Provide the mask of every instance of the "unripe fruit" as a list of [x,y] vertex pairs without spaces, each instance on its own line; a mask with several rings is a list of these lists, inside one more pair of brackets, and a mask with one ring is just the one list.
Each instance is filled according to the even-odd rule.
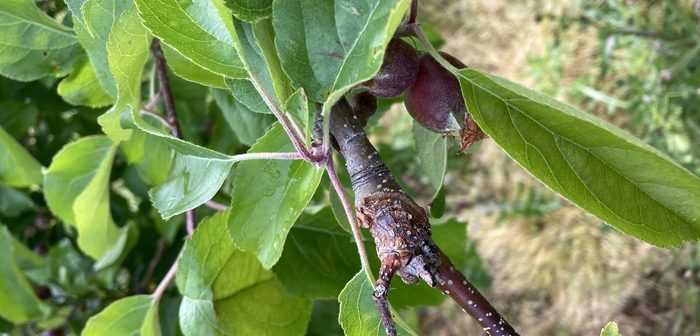
[[412,46],[400,39],[395,38],[390,41],[387,47],[382,66],[376,76],[363,84],[370,94],[383,98],[392,98],[400,95],[414,83],[418,70],[418,55],[416,51]]
[[[419,70],[415,82],[406,92],[404,102],[408,112],[421,126],[438,133],[452,133],[460,131],[465,125],[466,120],[466,109],[463,99],[459,82],[456,76],[441,66],[430,54],[425,54],[419,58]],[[440,53],[449,63],[458,68],[465,68],[466,66],[454,57],[445,53]]]
[[361,123],[363,127],[365,127],[370,117],[376,112],[377,108],[377,98],[373,95],[367,92],[361,92],[356,94],[348,99],[348,102],[353,111],[354,115]]

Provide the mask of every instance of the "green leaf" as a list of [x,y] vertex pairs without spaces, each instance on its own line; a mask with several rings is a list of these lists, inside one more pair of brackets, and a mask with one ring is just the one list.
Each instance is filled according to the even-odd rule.
[[115,79],[110,69],[108,53],[108,41],[111,33],[117,20],[132,4],[132,0],[83,0],[78,3],[69,0],[68,5],[73,15],[73,24],[79,42],[85,50],[90,60],[92,67],[101,86],[108,95],[113,98],[117,98],[117,87]]
[[47,260],[30,249],[14,237],[13,237],[13,257],[16,264],[20,271],[31,281],[37,283],[45,283],[49,281],[49,272]]
[[137,295],[120,299],[112,303],[100,312],[90,318],[87,322],[81,335],[86,336],[117,335],[130,335],[159,336],[161,333],[158,318],[158,307],[157,302],[149,295]]
[[26,186],[41,184],[42,179],[41,164],[29,154],[29,152],[13,138],[0,126],[0,159],[0,182],[13,187],[28,187]]
[[[265,109],[255,109],[267,114],[271,112],[264,101],[259,90],[275,104],[280,107],[288,98],[291,93],[287,77],[282,68],[274,43],[275,34],[270,18],[253,24],[238,21],[234,21],[236,35],[234,40],[242,60],[248,72],[251,82],[257,83],[256,94],[249,96],[255,100],[256,105],[262,105]],[[242,99],[242,97],[236,96],[237,98]]]
[[113,103],[113,99],[102,87],[98,81],[97,76],[93,67],[83,56],[79,60],[74,63],[74,68],[73,72],[59,83],[57,90],[59,95],[67,102],[74,105],[81,105],[88,106],[93,108],[106,106]]
[[265,18],[271,15],[272,9],[272,0],[226,0],[226,4],[231,10],[231,11],[235,17],[243,21],[254,22]]
[[64,2],[74,18],[81,22],[83,21],[83,15],[81,7],[82,7],[87,0],[64,0]]
[[311,140],[312,135],[311,133],[312,117],[310,111],[316,112],[315,111],[314,105],[310,103],[303,89],[297,89],[289,98],[285,104],[284,110],[289,117],[293,127],[297,130],[298,133],[302,135],[308,146]]
[[14,255],[14,242],[10,233],[5,226],[0,226],[0,317],[8,320],[14,323],[22,323],[39,319],[48,315],[48,307],[41,302],[35,295],[31,285],[24,276],[23,273],[16,263]]
[[423,175],[427,176],[436,194],[443,185],[447,164],[447,143],[445,135],[433,132],[426,129],[416,122],[413,122],[412,130],[414,142],[418,156],[420,167]]
[[337,224],[329,207],[325,207],[313,214],[306,213],[302,214],[292,228],[286,242],[282,256],[273,269],[280,280],[291,293],[310,298],[336,298],[345,285],[355,274],[360,265],[359,260],[356,256],[356,247],[350,234],[345,231]]
[[115,142],[126,140],[131,136],[131,131],[122,128],[120,117],[124,111],[140,110],[141,85],[143,70],[149,56],[149,47],[151,39],[136,12],[136,8],[132,6],[117,19],[108,40],[107,49],[109,60],[109,68],[115,79],[117,87],[117,100],[115,105],[107,112],[98,118],[98,121],[107,135]]
[[332,335],[343,335],[343,331],[337,319],[339,312],[339,303],[336,298],[333,300],[315,300],[311,319],[308,326],[307,335],[311,336]]
[[[233,178],[231,195],[232,199],[231,207],[232,211],[228,223],[229,232],[236,246],[242,250],[255,253],[266,269],[271,268],[280,257],[288,231],[307,205],[316,190],[322,176],[323,170],[301,160],[253,160],[242,162],[236,169]],[[249,151],[250,153],[261,152],[293,152],[294,148],[280,125],[276,123]]]
[[0,127],[4,128],[10,135],[16,139],[20,139],[27,133],[28,129],[36,123],[37,117],[39,110],[37,106],[31,103],[8,101],[0,102]]
[[[56,154],[44,177],[44,193],[48,206],[55,215],[65,222],[75,227],[78,232],[78,246],[88,255],[94,259],[98,260],[108,255],[116,259],[126,243],[128,227],[122,228],[117,227],[113,220],[110,212],[109,181],[113,158],[116,150],[116,145],[105,136],[91,136],[82,138],[67,145]],[[109,259],[103,263],[109,264]]]
[[446,205],[445,194],[445,189],[443,184],[439,189],[433,197],[429,205],[430,212],[430,216],[434,218],[439,218],[443,216],[445,209]]
[[226,232],[225,226],[227,213],[219,212],[212,217],[204,219],[198,226],[192,237],[186,242],[178,263],[176,282],[183,298],[180,308],[180,323],[184,334],[189,335],[303,335],[311,313],[311,302],[305,299],[290,296],[275,278],[273,273],[261,267],[255,256],[235,249]]
[[149,194],[154,207],[159,211],[163,219],[167,219],[191,209],[195,208],[209,200],[218,192],[229,173],[234,161],[229,158],[222,159],[209,156],[198,156],[185,154],[177,150],[171,172],[166,182],[150,190]]
[[623,131],[603,121],[569,106],[500,78],[484,74],[472,69],[460,70],[462,90],[468,110],[482,129],[514,159],[528,171],[558,193],[618,229],[652,244],[663,247],[677,246],[683,242],[700,238],[700,179],[681,167],[653,148]]
[[[120,147],[124,152],[130,165],[134,165],[141,179],[149,186],[157,186],[166,182],[171,170],[174,155],[172,150],[166,143],[156,136],[143,132],[134,132],[129,140],[121,143]],[[161,125],[161,131],[165,127]]]
[[234,98],[242,104],[248,109],[254,112],[264,114],[272,114],[272,112],[262,98],[251,81],[247,79],[227,79],[226,82],[227,86],[233,94]]
[[197,207],[213,197],[221,187],[235,161],[233,157],[179,139],[163,132],[162,128],[153,126],[131,110],[126,109],[121,119],[126,127],[134,128],[153,136],[162,141],[175,151],[174,163],[166,182],[150,190],[149,195],[154,206],[165,220],[171,217]]
[[168,66],[175,74],[186,80],[206,86],[218,88],[227,88],[224,76],[217,74],[198,65],[171,47],[162,43],[161,48],[164,54]]
[[[351,225],[339,196],[334,189],[329,191],[329,202],[335,218],[340,227],[347,232],[350,233],[352,232]],[[344,187],[345,191],[345,195],[349,198],[348,200],[350,204],[354,204],[353,195],[352,190]]]
[[[385,335],[385,331],[380,319],[378,311],[373,301],[372,296],[373,291],[372,287],[363,271],[361,271],[354,276],[347,284],[340,294],[338,299],[340,303],[340,308],[339,321],[344,331],[346,336],[364,336],[373,335],[380,336]],[[417,335],[405,323],[399,316],[393,314],[397,329],[398,335]]]
[[227,123],[240,142],[248,146],[252,146],[267,130],[273,124],[276,119],[273,115],[263,114],[253,112],[246,106],[233,97],[230,92],[223,90],[212,89],[211,93],[217,105],[221,111]]
[[601,331],[600,336],[622,336],[619,332],[618,326],[616,322],[610,322],[606,324],[606,325]]
[[23,193],[8,187],[0,183],[0,217],[6,217],[11,218],[16,217],[25,211],[30,210],[35,208],[35,205],[31,199]]
[[246,72],[238,56],[232,37],[234,31],[230,16],[230,12],[223,4],[222,0],[179,0],[175,1],[153,0],[136,0],[135,2],[143,22],[152,34],[158,37],[163,43],[168,45],[203,68],[220,75],[233,78],[246,78]]
[[323,102],[329,106],[339,98],[350,88],[356,84],[368,80],[378,72],[384,56],[384,51],[410,4],[409,0],[374,0],[366,1],[346,0],[332,1],[289,0],[273,2],[273,25],[277,35],[275,41],[281,60],[282,66],[296,88],[302,87],[314,101]]
[[69,73],[74,59],[79,54],[80,50],[77,46],[76,38],[71,29],[62,25],[39,9],[32,0],[2,0],[0,4],[0,19],[3,29],[3,37],[0,41],[0,74],[19,81],[30,81],[51,75],[59,77]]

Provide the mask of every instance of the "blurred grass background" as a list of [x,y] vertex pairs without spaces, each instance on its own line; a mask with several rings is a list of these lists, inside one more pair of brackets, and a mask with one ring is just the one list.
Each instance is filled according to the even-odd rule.
[[[486,139],[471,157],[450,157],[446,188],[448,213],[469,223],[469,237],[479,253],[491,278],[491,284],[486,293],[523,335],[597,335],[608,321],[617,321],[623,335],[700,335],[700,253],[697,242],[672,250],[659,249],[620,233],[559,197],[524,171],[491,141]],[[442,49],[458,57],[468,66],[487,71],[541,91],[607,120],[643,139],[695,173],[700,173],[700,1],[593,1],[421,0],[419,18],[439,31],[445,41]],[[480,335],[484,332],[449,301],[440,307],[420,309],[414,319],[422,335]],[[405,113],[384,116],[380,124],[391,125],[393,146],[402,146],[400,134],[411,127]],[[411,181],[410,169],[403,181]]]

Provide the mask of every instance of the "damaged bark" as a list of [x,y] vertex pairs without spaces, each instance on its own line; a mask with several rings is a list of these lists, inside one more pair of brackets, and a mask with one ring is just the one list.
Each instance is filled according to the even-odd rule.
[[378,256],[381,262],[380,271],[373,297],[381,316],[387,335],[393,336],[397,334],[391,315],[387,298],[390,283],[394,275],[398,275],[406,284],[414,284],[421,280],[433,287],[437,287],[450,296],[468,313],[478,321],[489,335],[518,335],[515,331],[487,301],[452,264],[447,257],[441,252],[432,239],[430,224],[426,211],[409,197],[396,181],[365,134],[361,123],[345,99],[341,99],[332,109],[330,117],[330,132],[340,153],[344,157],[354,193],[357,216],[361,226],[369,229],[375,241]]

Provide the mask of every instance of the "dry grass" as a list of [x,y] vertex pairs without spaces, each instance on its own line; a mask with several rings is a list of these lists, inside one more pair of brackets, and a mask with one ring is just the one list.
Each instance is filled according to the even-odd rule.
[[[601,327],[611,320],[619,320],[623,335],[654,335],[673,324],[673,316],[657,317],[652,313],[638,311],[634,307],[657,306],[673,307],[672,293],[662,288],[654,274],[674,260],[674,253],[656,248],[616,231],[567,202],[558,210],[540,218],[519,218],[502,220],[480,204],[494,199],[497,203],[512,199],[517,188],[532,188],[550,198],[557,197],[509,158],[492,142],[487,140],[482,145],[465,170],[448,174],[447,192],[449,205],[466,205],[452,213],[469,222],[469,234],[476,242],[494,281],[488,296],[502,309],[523,335],[597,335]],[[556,23],[534,21],[537,13],[561,13],[575,8],[574,1],[492,1],[488,0],[452,1],[421,1],[421,16],[436,27],[447,41],[444,49],[471,66],[515,81],[530,87],[537,87],[538,77],[526,75],[531,73],[528,58],[538,55],[542,56],[553,39]],[[553,74],[558,85],[549,92],[561,99],[564,91],[579,75],[597,71],[590,59],[596,45],[595,32],[570,30],[558,39],[567,41],[566,55],[557,59],[561,63],[562,73]],[[430,335],[450,335],[481,334],[480,328],[472,322],[451,302],[440,307],[423,310],[421,331]],[[661,293],[656,299],[647,296],[652,293]]]

